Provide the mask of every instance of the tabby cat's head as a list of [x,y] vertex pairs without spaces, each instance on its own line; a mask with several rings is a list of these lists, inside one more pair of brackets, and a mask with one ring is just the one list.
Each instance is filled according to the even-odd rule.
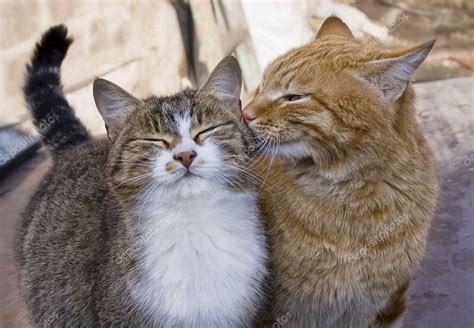
[[411,124],[405,117],[412,115],[407,105],[412,97],[409,85],[412,75],[429,53],[434,43],[430,42],[407,50],[394,52],[380,51],[369,45],[356,41],[347,27],[341,20],[335,17],[329,17],[323,24],[315,40],[307,45],[292,50],[281,56],[268,66],[263,75],[263,79],[253,98],[243,111],[243,118],[259,139],[268,139],[279,145],[278,151],[280,155],[292,159],[312,158],[317,162],[329,162],[347,156],[350,152],[363,149],[369,153],[373,146],[394,135],[394,129],[403,128],[400,124]]
[[141,100],[136,98],[114,84],[102,79],[97,79],[94,84],[94,99],[106,125],[109,137],[112,143],[109,164],[110,183],[112,190],[128,200],[147,197],[147,193],[152,194],[156,197],[158,192],[170,197],[191,195],[204,190],[211,191],[221,188],[244,187],[248,181],[238,181],[247,158],[246,151],[252,141],[250,133],[240,118],[241,71],[234,57],[225,57],[211,74],[207,82],[198,90],[187,89],[172,96],[164,97],[151,97]]

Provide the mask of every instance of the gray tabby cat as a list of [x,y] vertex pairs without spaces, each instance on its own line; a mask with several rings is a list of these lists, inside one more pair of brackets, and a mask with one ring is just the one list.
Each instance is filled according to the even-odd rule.
[[46,32],[37,46],[27,73],[25,95],[36,124],[49,120],[55,122],[41,135],[51,154],[54,163],[27,208],[17,239],[17,255],[20,289],[34,326],[75,327],[250,327],[264,301],[262,290],[267,273],[267,248],[256,205],[256,187],[245,165],[248,161],[246,150],[254,141],[240,118],[240,102],[241,74],[237,61],[230,56],[222,60],[199,91],[187,89],[172,96],[137,99],[112,83],[98,78],[94,84],[94,98],[106,125],[110,141],[94,141],[76,118],[63,93],[59,73],[61,63],[71,42],[65,26],[59,25]]

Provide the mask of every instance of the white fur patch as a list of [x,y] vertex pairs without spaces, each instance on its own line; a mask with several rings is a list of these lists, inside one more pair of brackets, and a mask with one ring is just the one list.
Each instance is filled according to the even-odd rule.
[[180,152],[187,151],[192,151],[192,150],[196,151],[197,145],[191,136],[190,130],[191,128],[191,119],[188,117],[176,117],[178,124],[179,133],[181,137],[181,142],[175,147],[173,151],[175,154]]
[[152,311],[157,320],[165,320],[169,325],[180,321],[187,327],[233,327],[249,319],[244,317],[248,307],[255,306],[259,298],[258,286],[265,273],[266,254],[254,202],[247,194],[234,195],[220,191],[220,197],[215,199],[213,194],[203,194],[156,205],[155,210],[149,209],[146,222],[142,225],[143,233],[151,234],[150,241],[145,245],[145,258],[144,267],[147,278],[132,290],[136,299],[148,312]]

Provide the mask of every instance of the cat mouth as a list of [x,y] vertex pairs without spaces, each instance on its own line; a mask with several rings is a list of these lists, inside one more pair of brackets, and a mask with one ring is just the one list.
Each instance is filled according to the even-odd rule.
[[192,168],[183,168],[178,172],[176,174],[176,182],[183,181],[192,181],[202,180],[206,180],[210,179],[206,176],[205,172],[200,172],[199,169],[190,167]]
[[189,170],[187,170],[183,177],[185,178],[188,177],[197,176],[197,175],[193,173]]
[[198,178],[202,178],[202,177],[194,172],[192,172],[188,167],[184,173],[180,178],[181,179],[187,179]]

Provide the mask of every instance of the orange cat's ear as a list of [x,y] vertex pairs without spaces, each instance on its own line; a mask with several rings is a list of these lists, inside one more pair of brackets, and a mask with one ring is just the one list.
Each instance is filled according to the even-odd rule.
[[408,85],[414,73],[424,61],[433,47],[436,40],[433,40],[421,45],[399,52],[394,52],[386,54],[384,59],[370,61],[363,66],[357,69],[359,74],[367,81],[379,91],[385,100],[395,100],[402,96]]
[[335,35],[345,37],[350,39],[354,39],[353,35],[347,25],[339,18],[335,16],[330,16],[323,22],[319,30],[315,40],[318,40],[327,36],[333,36]]

